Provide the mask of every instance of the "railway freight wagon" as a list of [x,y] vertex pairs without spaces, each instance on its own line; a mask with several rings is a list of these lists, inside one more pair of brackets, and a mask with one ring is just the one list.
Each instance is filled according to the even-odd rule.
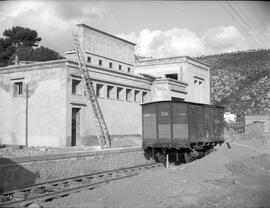
[[199,155],[203,155],[213,148],[216,144],[220,144],[224,142],[224,124],[223,120],[224,112],[224,107],[180,101],[161,101],[159,102],[154,102],[142,104],[142,120],[143,128],[142,136],[143,138],[142,145],[148,155],[152,155],[156,159],[162,160],[165,153],[172,155],[176,161],[184,160],[189,161],[190,159]]

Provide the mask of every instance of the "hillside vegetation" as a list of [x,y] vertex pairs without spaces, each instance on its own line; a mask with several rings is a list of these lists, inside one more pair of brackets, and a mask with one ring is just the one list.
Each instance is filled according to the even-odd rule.
[[212,66],[211,77],[211,100],[213,104],[225,105],[227,111],[229,111],[238,115],[238,120],[242,122],[244,114],[259,114],[270,113],[270,50],[251,50],[247,51],[244,51],[215,55],[195,57],[200,60],[208,63]]

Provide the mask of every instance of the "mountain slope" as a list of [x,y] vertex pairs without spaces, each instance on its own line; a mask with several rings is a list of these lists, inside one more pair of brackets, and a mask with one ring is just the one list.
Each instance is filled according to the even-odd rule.
[[270,113],[270,106],[269,102],[270,94],[270,50],[251,50],[249,51],[243,51],[223,54],[206,56],[196,57],[198,59],[208,63],[212,66],[211,75],[211,100],[213,104],[225,105],[227,111],[237,114],[240,122],[243,118],[243,114],[257,114]]

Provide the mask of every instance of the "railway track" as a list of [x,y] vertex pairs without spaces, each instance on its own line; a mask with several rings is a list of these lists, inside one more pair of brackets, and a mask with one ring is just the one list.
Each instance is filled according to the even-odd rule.
[[161,164],[155,163],[150,164],[137,166],[126,168],[124,168],[108,171],[93,173],[85,175],[73,177],[57,180],[36,184],[26,187],[4,192],[0,194],[0,207],[23,207],[38,201],[49,201],[59,197],[63,197],[75,192],[77,192],[81,190],[90,189],[90,190],[95,188],[102,184],[112,181],[121,179],[137,175],[140,171],[148,169],[156,168],[161,166]]

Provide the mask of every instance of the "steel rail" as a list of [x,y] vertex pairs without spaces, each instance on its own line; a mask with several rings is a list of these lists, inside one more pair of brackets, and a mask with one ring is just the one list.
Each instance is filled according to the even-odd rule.
[[[27,205],[33,203],[37,201],[44,201],[63,196],[75,192],[85,189],[92,189],[100,184],[107,183],[111,181],[117,180],[137,175],[140,172],[134,172],[143,169],[148,169],[161,166],[161,164],[151,163],[152,164],[140,165],[131,167],[99,172],[78,176],[62,179],[50,181],[45,182],[9,191],[0,194],[0,196],[6,196],[6,197],[10,196],[14,197],[10,200],[5,202],[0,202],[0,207],[12,207],[20,205]],[[23,199],[13,196],[19,192],[26,192],[33,195],[28,198],[25,194]],[[36,193],[31,193],[31,190],[36,190],[33,188],[39,188],[44,189],[45,193],[40,194]],[[46,188],[56,188],[53,190],[49,190],[50,193],[46,192]],[[69,187],[62,186],[60,185],[66,185],[67,183]],[[100,180],[98,181],[93,181],[94,180]]]
[[78,180],[81,178],[89,177],[97,175],[105,174],[113,172],[128,170],[135,168],[146,167],[154,165],[157,165],[157,163],[149,163],[151,164],[140,165],[124,168],[114,169],[116,170],[110,170],[99,172],[94,172],[89,174],[76,176],[60,179],[53,180],[35,184],[27,186],[22,186],[11,190],[5,191],[1,193],[0,192],[0,196],[2,195],[6,195],[14,193],[16,191],[27,191],[27,190],[32,188],[33,187],[39,187],[44,185],[51,184],[63,183],[67,181]]

